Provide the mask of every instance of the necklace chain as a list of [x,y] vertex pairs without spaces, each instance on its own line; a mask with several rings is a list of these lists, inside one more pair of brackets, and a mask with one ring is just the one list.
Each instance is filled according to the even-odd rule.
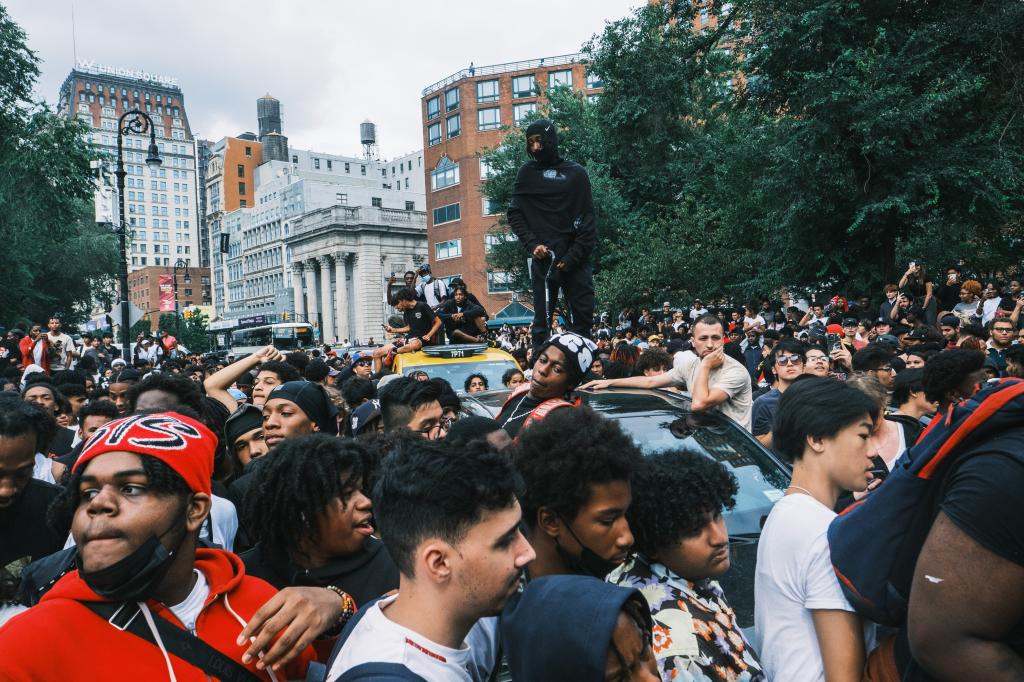
[[810,491],[802,487],[790,484],[786,490],[793,489],[804,493],[813,498],[815,496]]
[[529,395],[529,392],[526,392],[521,399],[514,409],[511,416],[506,420],[506,423],[511,422],[519,418],[527,416],[530,412],[529,410],[521,414],[518,414],[518,410],[523,404]]

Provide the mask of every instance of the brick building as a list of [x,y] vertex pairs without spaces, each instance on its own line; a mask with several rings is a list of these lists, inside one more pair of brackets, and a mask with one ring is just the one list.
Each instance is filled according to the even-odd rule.
[[600,92],[603,84],[587,74],[582,55],[574,54],[526,61],[463,69],[424,89],[421,97],[428,234],[428,256],[435,276],[445,279],[460,276],[493,316],[511,302],[512,294],[502,272],[489,272],[486,261],[488,233],[498,225],[501,208],[488,206],[480,191],[480,184],[488,172],[477,156],[482,150],[498,146],[510,126],[516,125],[542,101],[549,87],[564,85],[592,96]]
[[[129,291],[130,301],[148,317],[151,328],[155,332],[161,314],[173,313],[175,309],[160,311],[160,284],[161,276],[168,276],[172,285],[172,293],[174,289],[174,268],[170,266],[148,266],[129,273]],[[179,310],[193,306],[209,306],[211,302],[211,291],[209,269],[197,267],[178,268],[177,277],[177,302]]]

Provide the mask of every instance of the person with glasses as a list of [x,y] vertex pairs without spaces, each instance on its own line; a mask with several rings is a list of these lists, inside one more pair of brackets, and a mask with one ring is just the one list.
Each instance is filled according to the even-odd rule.
[[806,351],[803,373],[823,377],[829,377],[829,358],[823,350],[817,347],[811,347]]
[[430,381],[420,382],[404,376],[392,381],[378,391],[385,432],[389,433],[397,429],[407,429],[428,440],[438,440],[444,438],[452,420],[445,418],[440,402],[441,390],[437,383]]
[[1005,356],[1006,350],[1012,346],[1014,338],[1014,325],[1007,317],[997,317],[989,323],[989,331],[990,337],[987,343],[987,355],[994,361],[1002,376],[1006,376],[1006,360]]
[[867,346],[853,355],[852,368],[855,373],[863,373],[875,376],[887,391],[891,390],[894,382],[896,372],[892,364],[893,356],[890,351],[876,343]]
[[759,397],[752,404],[752,434],[766,447],[772,447],[772,436],[771,432],[778,403],[781,396],[797,378],[803,374],[806,363],[806,350],[803,344],[793,339],[782,339],[772,350],[769,356],[769,365],[775,379],[772,390]]

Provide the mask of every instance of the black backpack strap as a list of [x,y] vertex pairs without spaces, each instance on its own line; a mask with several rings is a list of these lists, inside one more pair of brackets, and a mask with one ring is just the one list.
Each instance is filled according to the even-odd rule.
[[[174,655],[222,682],[259,682],[260,678],[237,662],[181,628],[154,614],[153,620],[166,650]],[[156,641],[143,616],[137,603],[79,602],[118,629],[132,634],[156,646]]]

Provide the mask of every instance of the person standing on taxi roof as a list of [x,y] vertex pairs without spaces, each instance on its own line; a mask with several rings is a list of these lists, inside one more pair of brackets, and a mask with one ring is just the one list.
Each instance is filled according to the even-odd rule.
[[560,288],[563,292],[570,312],[567,330],[590,339],[594,306],[593,276],[590,259],[595,239],[595,216],[589,178],[585,169],[577,163],[559,157],[557,129],[552,122],[543,119],[534,122],[526,130],[527,150],[531,158],[519,169],[507,213],[510,226],[533,260],[531,270],[535,316],[530,330],[535,351],[550,337],[548,301],[554,306]]

